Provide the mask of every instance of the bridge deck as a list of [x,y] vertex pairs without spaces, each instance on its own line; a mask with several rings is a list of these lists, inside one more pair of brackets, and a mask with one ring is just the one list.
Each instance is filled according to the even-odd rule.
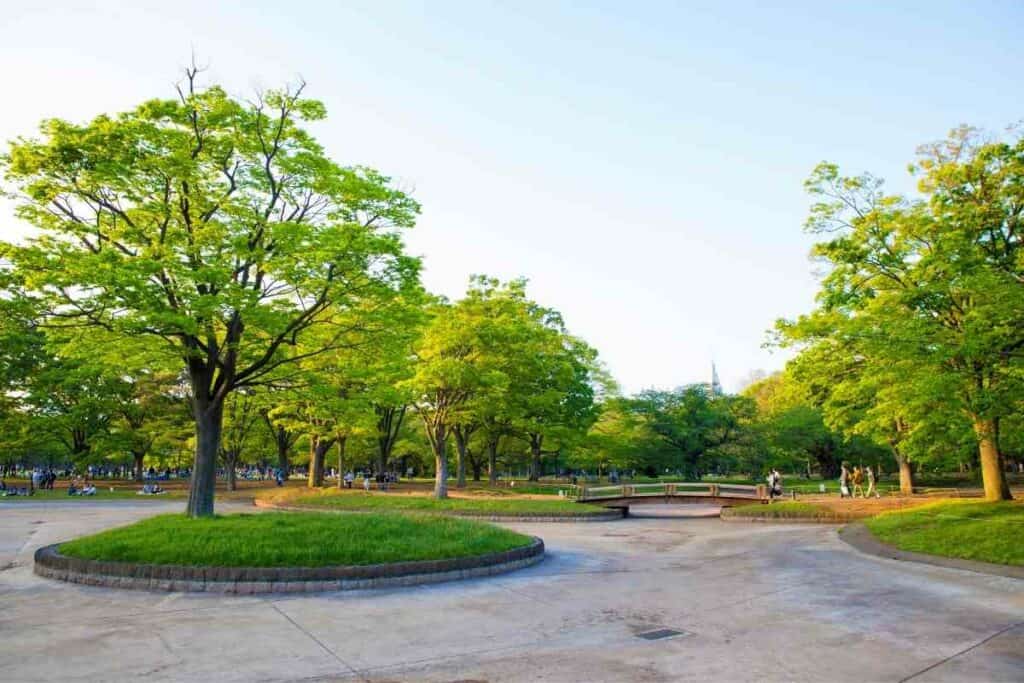
[[642,499],[665,499],[667,503],[672,499],[710,498],[719,501],[758,501],[767,499],[767,485],[744,485],[697,482],[665,482],[648,484],[631,484],[596,486],[578,485],[569,493],[570,497],[581,503],[598,503]]

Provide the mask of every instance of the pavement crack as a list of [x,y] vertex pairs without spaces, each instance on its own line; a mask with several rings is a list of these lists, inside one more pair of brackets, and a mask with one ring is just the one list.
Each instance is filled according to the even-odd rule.
[[15,555],[16,559],[24,553],[25,549],[29,546],[37,532],[39,527],[34,527],[30,530],[26,539],[22,545],[18,550]]
[[998,637],[1018,627],[1024,626],[1024,621],[1011,624],[990,635],[982,640],[933,664],[904,678],[900,679],[898,683],[905,683],[943,665],[952,660],[970,652]]
[[293,619],[272,602],[266,601],[270,606],[297,629],[318,645],[324,651],[353,675],[365,679],[361,675],[355,668],[344,660],[323,642]]

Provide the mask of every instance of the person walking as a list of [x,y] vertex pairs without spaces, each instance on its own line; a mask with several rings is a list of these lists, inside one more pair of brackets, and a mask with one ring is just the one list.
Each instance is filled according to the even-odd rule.
[[774,496],[774,473],[770,469],[766,477],[766,484],[769,497],[769,503],[773,502]]
[[879,492],[876,488],[876,476],[872,467],[868,465],[865,469],[868,483],[868,487],[866,493],[866,497],[870,497],[873,493],[876,498],[880,498]]
[[847,465],[844,461],[841,466],[841,470],[839,479],[840,487],[840,492],[841,498],[849,497],[850,493],[849,489],[850,477],[850,473]]
[[863,486],[864,476],[863,470],[858,466],[854,468],[852,476],[853,486],[852,497],[856,498],[859,490],[861,498],[865,497]]

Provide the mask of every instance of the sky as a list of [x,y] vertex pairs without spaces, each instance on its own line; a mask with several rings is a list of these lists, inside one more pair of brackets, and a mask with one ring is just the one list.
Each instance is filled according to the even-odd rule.
[[[206,78],[240,97],[304,78],[308,95],[326,103],[329,117],[311,129],[338,163],[373,166],[413,193],[424,208],[417,226],[406,235],[410,252],[425,258],[424,282],[430,290],[457,299],[471,274],[529,278],[531,297],[562,312],[570,329],[596,347],[625,392],[708,380],[713,359],[726,390],[738,390],[752,371],[781,369],[788,355],[763,347],[775,319],[799,315],[814,306],[818,267],[807,258],[813,240],[801,230],[810,203],[802,184],[819,161],[834,161],[850,174],[871,171],[897,191],[914,191],[906,169],[917,145],[941,138],[954,126],[965,122],[997,132],[1024,118],[1020,89],[1024,58],[1018,42],[1024,4],[1016,2],[773,3],[741,2],[262,2],[106,2],[0,0],[0,62],[4,67],[0,141],[33,134],[44,117],[84,121],[100,113],[128,110],[146,98],[167,97],[194,50]],[[16,239],[26,232],[0,204],[0,238]]]

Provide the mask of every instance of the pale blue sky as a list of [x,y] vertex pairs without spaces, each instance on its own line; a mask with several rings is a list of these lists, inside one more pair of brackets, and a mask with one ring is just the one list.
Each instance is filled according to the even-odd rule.
[[[1019,45],[1024,6],[1019,2],[822,3],[730,3],[244,2],[137,2],[130,8],[99,2],[0,2],[0,61],[4,66],[4,106],[0,108],[0,139],[32,133],[38,120],[52,115],[76,120],[131,107],[144,98],[167,95],[192,47],[210,66],[208,77],[240,95],[303,75],[310,95],[326,102],[330,117],[314,131],[338,161],[375,166],[414,191],[424,208],[419,226],[407,235],[412,252],[426,256],[425,283],[434,291],[457,297],[471,273],[529,277],[534,298],[563,311],[571,328],[593,344],[626,390],[707,380],[712,355],[727,389],[735,389],[753,368],[779,368],[785,357],[760,348],[773,319],[800,313],[812,306],[815,283],[802,224],[808,203],[801,184],[818,160],[833,160],[850,172],[870,170],[909,190],[905,170],[915,147],[964,122],[998,130],[1024,116],[1020,91],[1024,62]],[[0,233],[7,238],[21,231],[3,206]]]

